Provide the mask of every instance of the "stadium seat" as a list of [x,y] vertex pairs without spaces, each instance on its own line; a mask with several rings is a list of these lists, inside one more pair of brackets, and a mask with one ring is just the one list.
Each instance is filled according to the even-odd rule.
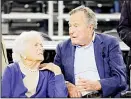
[[22,12],[20,11],[25,12],[29,12],[27,11],[32,12],[45,12],[46,13],[45,9],[46,11],[47,9],[46,8],[45,1],[43,0],[7,0],[9,1],[4,1],[3,8],[5,14],[7,14],[11,12],[13,12],[13,10],[16,12]]

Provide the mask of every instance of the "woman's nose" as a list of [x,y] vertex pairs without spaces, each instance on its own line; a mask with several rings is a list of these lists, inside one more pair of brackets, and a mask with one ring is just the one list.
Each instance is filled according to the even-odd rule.
[[43,46],[40,45],[39,48],[39,50],[43,50]]

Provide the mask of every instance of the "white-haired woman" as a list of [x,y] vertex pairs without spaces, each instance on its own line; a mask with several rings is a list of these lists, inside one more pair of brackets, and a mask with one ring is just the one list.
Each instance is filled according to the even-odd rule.
[[63,74],[62,76],[60,68],[52,63],[44,64],[41,65],[44,65],[41,71],[39,68],[41,64],[39,64],[44,60],[43,53],[43,40],[41,37],[40,33],[35,31],[32,31],[28,32],[24,32],[15,40],[13,50],[13,57],[14,63],[8,65],[4,72],[2,79],[2,97],[7,97],[5,98],[11,97],[9,98],[18,97],[16,98],[20,97],[24,98],[27,97],[36,98],[55,97],[67,97],[67,89],[65,84]]

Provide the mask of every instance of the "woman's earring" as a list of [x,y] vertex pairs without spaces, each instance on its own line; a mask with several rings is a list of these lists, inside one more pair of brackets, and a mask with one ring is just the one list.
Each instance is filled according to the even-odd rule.
[[24,57],[25,61],[27,57],[25,55]]

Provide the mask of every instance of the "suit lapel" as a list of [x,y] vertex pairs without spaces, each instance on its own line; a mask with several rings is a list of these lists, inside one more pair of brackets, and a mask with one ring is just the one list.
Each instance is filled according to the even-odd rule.
[[74,70],[74,62],[75,56],[74,58],[75,54],[75,48],[72,44],[71,41],[69,47],[67,51],[69,53],[65,54],[68,55],[65,57],[68,57],[66,61],[66,65],[65,68],[66,66],[65,73],[67,77],[66,78],[68,79],[65,79],[72,82],[70,83],[75,83]]
[[75,83],[75,79],[74,75],[75,77],[74,72],[74,63],[75,55],[75,51],[76,47],[74,46],[72,46],[72,58],[71,56],[72,60],[72,65],[73,63],[72,68],[72,70],[73,74],[72,72],[73,76],[72,74],[73,80],[74,85]]
[[43,87],[43,83],[45,78],[45,76],[42,72],[44,71],[39,71],[39,78],[38,83],[36,89],[36,93],[32,96],[30,97],[33,97],[37,95],[38,93],[39,95],[40,90],[43,90],[41,88]]
[[38,85],[36,91],[37,89],[37,92],[42,89],[40,89],[42,86],[42,84],[45,78],[45,75],[41,72],[43,71],[39,71],[39,77],[42,77],[40,78],[39,78]]
[[70,83],[75,83],[74,70],[74,60],[75,56],[74,58],[75,52],[75,48],[72,44],[70,39],[68,46],[67,48],[66,46],[64,57],[62,61],[63,61],[63,64],[64,68],[63,66],[64,72],[65,80],[72,82]]
[[[15,90],[13,92],[14,95],[20,95],[19,97],[24,97],[22,98],[26,97],[25,93],[27,92],[27,89],[24,85],[23,80],[25,76],[21,71],[18,63],[14,63],[17,65],[16,68],[17,71],[16,74],[15,78],[16,77],[15,79],[17,79],[15,82],[15,87],[14,88]],[[17,97],[18,96],[16,96],[16,97]]]
[[103,56],[102,58],[103,50],[104,48],[102,39],[100,38],[98,34],[96,34],[94,42],[94,51],[96,63],[97,68],[100,78],[100,79],[104,78],[104,70],[103,65],[104,67],[103,62]]

